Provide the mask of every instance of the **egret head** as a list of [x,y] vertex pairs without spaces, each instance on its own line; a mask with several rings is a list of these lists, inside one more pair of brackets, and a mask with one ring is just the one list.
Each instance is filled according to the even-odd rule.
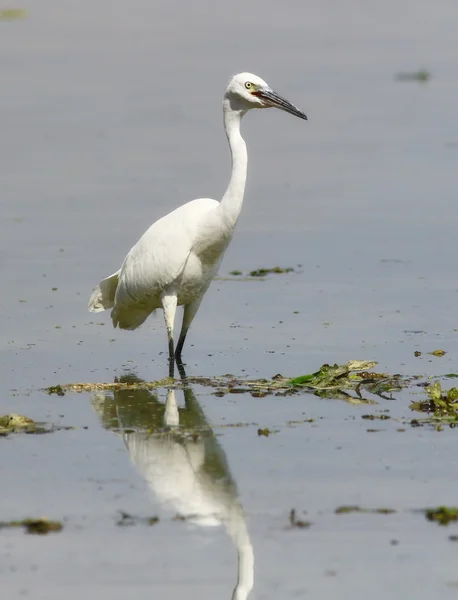
[[232,110],[240,110],[244,112],[252,108],[269,108],[274,107],[287,112],[303,119],[307,120],[306,114],[287,100],[272,90],[268,84],[261,78],[251,73],[241,73],[234,76],[229,83],[225,93],[225,99]]

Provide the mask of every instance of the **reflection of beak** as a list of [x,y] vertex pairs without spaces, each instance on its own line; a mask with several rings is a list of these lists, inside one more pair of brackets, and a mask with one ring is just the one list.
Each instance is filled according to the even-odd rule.
[[305,113],[298,108],[287,100],[269,88],[265,88],[257,91],[252,92],[253,95],[263,100],[266,107],[274,107],[280,109],[305,120],[307,120]]

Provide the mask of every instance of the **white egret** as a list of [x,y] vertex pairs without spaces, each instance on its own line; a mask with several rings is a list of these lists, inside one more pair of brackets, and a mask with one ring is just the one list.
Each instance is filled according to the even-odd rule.
[[168,338],[170,363],[173,370],[174,356],[174,323],[177,306],[184,305],[183,321],[175,355],[179,361],[187,333],[204,295],[217,272],[224,254],[231,240],[243,203],[247,172],[247,148],[240,132],[241,119],[249,109],[275,107],[303,119],[308,119],[303,112],[273,91],[264,80],[250,73],[242,73],[233,77],[225,92],[223,102],[224,125],[232,157],[232,171],[228,187],[221,201],[205,198],[196,199],[183,205],[154,223],[150,227],[128,253],[120,269],[99,283],[89,300],[89,311],[97,312],[112,308],[111,314],[113,325],[128,330],[133,330],[140,326],[154,310],[163,308]]

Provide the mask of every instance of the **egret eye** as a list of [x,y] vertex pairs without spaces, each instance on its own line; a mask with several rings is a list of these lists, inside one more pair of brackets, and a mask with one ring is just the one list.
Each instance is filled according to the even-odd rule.
[[245,88],[247,89],[251,89],[253,84],[250,82],[246,82],[245,84]]

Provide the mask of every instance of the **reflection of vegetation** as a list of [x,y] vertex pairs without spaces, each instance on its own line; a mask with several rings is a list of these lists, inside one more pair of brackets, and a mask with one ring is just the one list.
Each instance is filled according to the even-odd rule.
[[39,519],[26,519],[19,521],[0,522],[0,528],[13,528],[24,527],[26,532],[30,534],[38,534],[43,535],[52,532],[60,532],[63,528],[62,523],[55,521],[51,521],[41,518]]
[[437,522],[441,525],[447,525],[453,521],[458,521],[458,508],[442,506],[435,509],[426,509],[425,514],[428,520]]

